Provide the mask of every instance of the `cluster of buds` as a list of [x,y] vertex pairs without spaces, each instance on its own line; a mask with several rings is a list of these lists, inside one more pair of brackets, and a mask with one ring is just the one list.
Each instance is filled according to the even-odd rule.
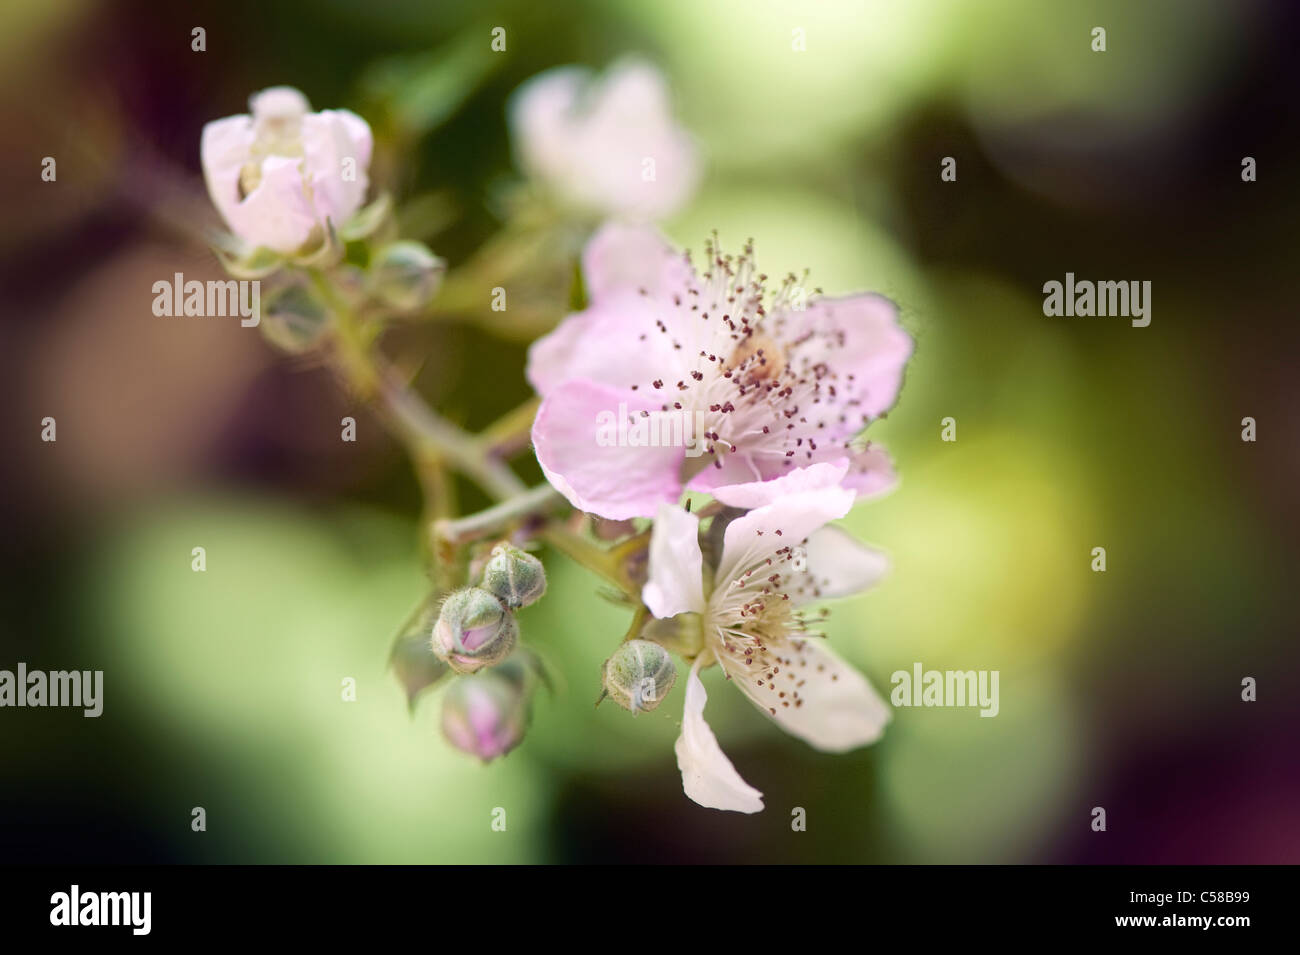
[[444,600],[430,640],[433,654],[460,677],[444,695],[442,725],[447,739],[457,748],[488,761],[506,753],[521,741],[527,726],[536,669],[526,651],[518,649],[519,627],[514,612],[539,600],[546,590],[545,568],[537,558],[506,542],[495,546],[482,572],[480,585],[455,591]]

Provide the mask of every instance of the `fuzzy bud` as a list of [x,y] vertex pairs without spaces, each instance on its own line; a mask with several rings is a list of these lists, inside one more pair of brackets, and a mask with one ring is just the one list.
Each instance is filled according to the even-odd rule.
[[532,604],[542,597],[546,588],[546,577],[543,565],[539,559],[508,543],[501,543],[494,548],[483,572],[482,585],[508,607],[514,609]]
[[518,627],[513,615],[505,609],[493,594],[480,588],[466,588],[450,595],[444,602],[432,635],[432,651],[459,673],[471,673],[505,659],[514,649],[518,639]]
[[385,246],[377,252],[371,267],[375,293],[383,302],[401,311],[414,311],[428,304],[440,285],[446,269],[446,262],[435,255],[422,243],[411,241],[397,241]]
[[527,727],[529,712],[529,687],[527,681],[516,678],[503,667],[460,678],[447,689],[443,699],[442,722],[443,733],[453,746],[486,762],[506,754],[522,741]]
[[640,639],[624,642],[604,664],[603,681],[605,692],[619,705],[633,713],[655,709],[671,690],[675,679],[675,666],[668,651],[656,643]]

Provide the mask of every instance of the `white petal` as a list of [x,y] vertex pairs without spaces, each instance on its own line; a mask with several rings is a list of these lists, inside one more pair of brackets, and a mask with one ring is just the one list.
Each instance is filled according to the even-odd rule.
[[763,810],[762,794],[744,781],[719,746],[702,713],[708,697],[698,675],[701,660],[697,658],[687,681],[682,731],[674,747],[685,793],[693,801],[708,808],[749,813]]
[[854,492],[839,485],[789,494],[770,504],[758,508],[731,522],[725,531],[723,553],[717,569],[718,590],[722,589],[759,563],[784,551],[781,563],[788,564],[792,554],[786,549],[801,546],[812,533],[831,521],[844,516],[852,506],[855,497]]
[[310,111],[310,105],[305,95],[294,87],[285,86],[269,87],[251,95],[249,99],[250,111],[256,120],[291,119],[300,119]]
[[716,499],[729,506],[748,509],[764,506],[792,493],[836,486],[842,482],[848,470],[847,458],[837,462],[824,462],[793,470],[780,477],[765,481],[758,481],[715,488],[712,493]]
[[825,526],[811,535],[804,547],[803,561],[806,566],[806,582],[799,585],[800,594],[791,593],[791,598],[800,601],[837,598],[860,592],[875,584],[887,573],[889,565],[887,557],[882,553],[864,545],[843,529],[835,526]]
[[724,658],[722,662],[732,679],[756,706],[787,731],[823,751],[842,752],[875,742],[892,716],[891,710],[861,674],[837,655],[821,637],[791,640],[789,648],[773,650],[765,665],[747,667],[738,660]]
[[643,589],[643,601],[656,618],[665,618],[688,612],[702,613],[706,608],[702,585],[702,554],[698,538],[698,517],[679,507],[661,503],[657,512],[650,541],[648,579]]

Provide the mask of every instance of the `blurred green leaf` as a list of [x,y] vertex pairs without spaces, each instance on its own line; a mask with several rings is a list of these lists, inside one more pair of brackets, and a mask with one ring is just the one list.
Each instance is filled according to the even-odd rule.
[[431,52],[385,58],[372,65],[361,78],[360,85],[363,97],[387,113],[392,123],[402,134],[419,136],[427,134],[452,116],[494,69],[502,63],[507,54],[493,52],[487,42],[487,30],[469,29],[449,43]]

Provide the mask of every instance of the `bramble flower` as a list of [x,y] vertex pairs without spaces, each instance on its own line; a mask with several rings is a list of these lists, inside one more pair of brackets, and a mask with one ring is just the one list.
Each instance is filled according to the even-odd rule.
[[541,73],[517,89],[508,110],[519,166],[564,204],[585,215],[657,221],[673,213],[692,196],[700,176],[700,162],[694,142],[673,118],[667,81],[654,66],[634,58],[614,63],[599,80],[585,67],[560,67]]
[[[879,448],[854,446],[855,437],[894,403],[913,343],[898,323],[896,305],[879,295],[865,293],[836,298],[807,295],[791,275],[770,295],[748,244],[740,257],[727,256],[707,241],[702,272],[647,228],[610,223],[592,238],[582,258],[590,305],[531,346],[527,376],[543,400],[532,431],[537,457],[548,479],[576,507],[609,519],[652,516],[661,503],[678,501],[683,488],[712,492],[729,485],[774,479],[799,466],[848,458],[847,485],[864,495],[890,487],[894,477],[888,457]],[[613,413],[644,417],[680,416],[696,443],[692,448],[679,440],[607,441],[601,424]]]
[[748,698],[783,729],[824,751],[842,752],[877,740],[891,712],[864,677],[837,656],[822,637],[808,632],[809,619],[798,608],[812,600],[843,596],[865,589],[885,573],[886,559],[826,522],[845,516],[854,502],[854,493],[842,485],[847,465],[819,463],[774,480],[718,490],[718,497],[729,505],[754,508],[727,524],[716,567],[706,566],[699,541],[699,521],[695,514],[661,503],[654,525],[649,552],[649,578],[643,590],[643,601],[656,618],[674,618],[683,637],[696,651],[686,687],[682,731],[675,748],[686,796],[706,807],[750,813],[763,809],[761,794],[743,780],[723,752],[702,714],[708,696],[698,674],[716,662]]
[[323,242],[330,222],[336,228],[360,210],[368,188],[368,171],[372,150],[372,133],[364,119],[347,110],[326,110],[314,114],[302,93],[290,87],[274,87],[250,96],[250,114],[228,117],[205,124],[201,139],[201,160],[210,196],[232,232],[250,248],[265,248],[282,253],[294,253]]

